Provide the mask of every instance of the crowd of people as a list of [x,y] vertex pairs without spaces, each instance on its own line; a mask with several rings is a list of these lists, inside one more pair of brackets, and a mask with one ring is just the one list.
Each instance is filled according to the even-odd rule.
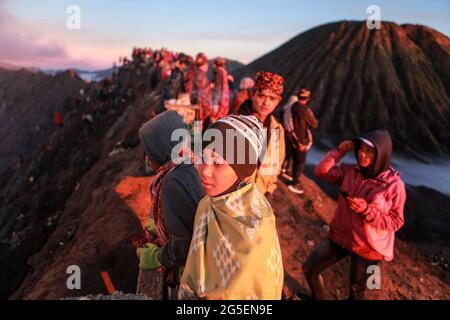
[[[166,111],[153,118],[141,128],[140,135],[149,163],[157,174],[151,188],[151,199],[154,205],[149,224],[150,241],[137,250],[142,271],[163,268],[178,276],[172,285],[178,286],[178,299],[282,299],[283,277],[282,256],[272,209],[267,197],[277,188],[278,176],[283,175],[292,193],[303,194],[301,179],[307,155],[313,144],[313,130],[318,128],[319,122],[308,105],[312,95],[310,90],[301,87],[284,107],[281,121],[273,113],[282,100],[285,80],[282,76],[269,72],[257,72],[255,79],[244,78],[230,108],[229,90],[224,58],[214,61],[215,74],[213,86],[207,79],[208,60],[204,54],[198,54],[193,64],[178,61],[166,84],[175,90],[164,90],[167,98],[181,92],[190,93],[193,103],[201,106],[203,124],[207,126],[205,135],[212,130],[218,130],[223,136],[221,148],[204,140],[199,164],[180,164],[169,157],[175,143],[170,140],[172,131],[184,126],[182,119],[175,111]],[[312,252],[302,266],[314,299],[325,299],[320,272],[347,256],[351,257],[350,299],[365,299],[368,267],[393,259],[395,233],[403,224],[403,211],[405,200],[405,187],[397,171],[390,166],[392,143],[388,132],[380,130],[344,142],[328,153],[314,171],[320,179],[341,185],[337,209],[327,239]],[[349,152],[355,152],[356,164],[340,164],[340,160]],[[193,152],[184,148],[179,157],[192,157]],[[232,138],[224,134],[228,129],[233,132]],[[245,161],[236,161],[243,154]],[[238,144],[239,138],[246,143]]]
[[[212,123],[230,113],[230,105],[234,96],[234,78],[228,73],[226,65],[226,60],[222,58],[217,58],[211,62],[213,70],[212,80],[209,77],[210,62],[205,54],[201,53],[197,54],[195,58],[191,56],[181,53],[172,52],[165,49],[157,50],[134,48],[132,54],[132,60],[130,61],[125,58],[121,59],[124,66],[139,67],[147,67],[151,86],[154,89],[158,84],[162,84],[162,97],[164,101],[176,99],[182,94],[188,94],[192,105],[198,106],[199,110],[199,115],[198,119],[207,123]],[[160,111],[165,110],[161,107]]]
[[[283,261],[273,211],[268,199],[278,187],[278,179],[282,177],[290,192],[301,195],[304,191],[301,178],[308,153],[313,144],[313,131],[319,127],[319,122],[309,105],[313,95],[309,88],[301,88],[281,107],[286,82],[282,76],[271,72],[257,72],[254,78],[243,78],[235,95],[233,81],[227,71],[227,61],[221,57],[213,61],[213,79],[208,78],[209,61],[205,54],[199,53],[195,58],[163,49],[157,50],[134,48],[131,61],[122,57],[119,72],[131,67],[148,76],[150,88],[159,87],[164,100],[176,99],[182,94],[189,95],[191,104],[197,106],[204,129],[204,137],[213,132],[220,132],[223,138],[213,142],[203,138],[201,154],[197,154],[186,144],[173,159],[173,151],[178,142],[171,139],[173,131],[187,127],[182,118],[176,111],[161,110],[139,129],[139,134],[145,153],[146,164],[155,174],[150,190],[152,208],[148,223],[143,231],[143,241],[134,242],[141,270],[162,270],[171,281],[166,281],[171,287],[178,287],[178,299],[281,299],[284,279]],[[351,257],[350,299],[364,299],[366,294],[367,268],[393,259],[395,234],[403,225],[403,212],[406,195],[404,185],[398,172],[391,165],[392,141],[388,131],[378,130],[341,143],[327,154],[315,169],[316,176],[330,183],[341,185],[338,204],[327,238],[305,260],[303,270],[314,299],[325,299],[324,288],[320,275],[323,270],[347,256]],[[115,99],[116,74],[111,82],[104,82],[97,99]],[[341,163],[342,158],[353,151],[357,162],[351,164]],[[281,117],[274,115],[277,108],[283,112]]]

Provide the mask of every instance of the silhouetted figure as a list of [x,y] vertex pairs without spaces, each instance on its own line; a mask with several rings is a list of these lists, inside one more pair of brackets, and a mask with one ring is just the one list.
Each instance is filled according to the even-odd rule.
[[214,84],[212,100],[212,109],[210,115],[211,119],[213,122],[227,115],[229,111],[229,89],[228,74],[225,65],[226,61],[222,58],[217,58],[214,63]]
[[[313,139],[311,129],[318,129],[319,123],[311,109],[308,106],[311,96],[311,92],[306,89],[301,89],[297,96],[291,97],[290,102],[285,108],[283,117],[284,127],[286,135],[286,147],[288,156],[285,162],[283,176],[290,181],[289,190],[294,193],[303,195],[304,191],[300,179],[305,166],[307,154],[311,148],[313,143]],[[292,168],[288,168],[289,158],[292,158]],[[292,177],[287,174],[287,169],[292,169]]]
[[60,128],[64,126],[63,122],[63,118],[61,114],[62,113],[60,113],[56,111],[54,113],[54,123]]

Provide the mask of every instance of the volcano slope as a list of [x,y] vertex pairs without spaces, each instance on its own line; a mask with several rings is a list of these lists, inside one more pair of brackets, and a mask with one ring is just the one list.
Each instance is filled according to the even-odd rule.
[[[32,256],[45,244],[49,235],[53,233],[63,214],[67,200],[80,186],[82,178],[102,156],[103,147],[106,143],[105,134],[134,100],[133,96],[123,101],[115,108],[108,103],[101,103],[92,96],[90,102],[69,109],[64,119],[64,127],[50,133],[43,143],[37,146],[20,168],[16,168],[4,179],[0,193],[0,284],[0,297],[8,297],[19,287],[33,264]],[[144,70],[137,70],[127,67],[120,71],[120,81],[124,89],[132,88],[136,96],[142,97],[143,92],[148,91],[149,82]],[[137,140],[117,140],[112,136],[114,152],[119,152],[130,144],[137,143]],[[96,115],[91,123],[82,119],[86,115]],[[73,217],[79,217],[76,212]],[[129,128],[134,132],[135,128]]]
[[64,115],[73,108],[73,98],[80,88],[85,87],[85,82],[75,73],[71,71],[62,72],[52,76],[41,73],[23,69],[15,70],[5,70],[0,67],[0,120],[2,124],[0,128],[0,172],[0,185],[9,178],[16,168],[21,168],[27,160],[48,138],[56,129],[53,119],[53,112],[57,111]]
[[364,22],[341,21],[320,26],[303,33],[246,66],[236,71],[236,79],[246,76],[254,76],[255,72],[263,70],[279,73],[286,78],[285,101],[291,94],[296,94],[301,87],[308,87],[312,92],[311,106],[320,119],[319,136],[321,140],[335,142],[376,129],[384,128],[389,129],[393,137],[395,149],[420,158],[425,154],[440,155],[447,155],[450,151],[450,39],[445,35],[425,26],[413,25],[399,25],[389,22],[382,22],[380,30],[369,30]]
[[[124,292],[135,293],[138,270],[138,262],[130,241],[131,235],[139,232],[149,213],[148,188],[152,178],[145,176],[143,169],[144,158],[137,134],[139,127],[151,117],[152,111],[161,104],[156,93],[148,93],[140,96],[109,124],[103,135],[89,143],[95,151],[95,161],[80,175],[67,193],[56,218],[49,221],[55,225],[44,244],[29,254],[25,278],[9,298],[16,299],[55,299],[107,292],[99,272],[104,271],[109,273],[116,289]],[[293,196],[283,183],[279,181],[278,189],[270,199],[277,219],[277,227],[281,243],[286,277],[285,291],[306,299],[310,294],[300,267],[313,248],[326,238],[326,225],[332,218],[336,203],[312,181],[303,176],[306,193],[303,197]],[[423,254],[403,240],[398,240],[395,261],[382,266],[382,290],[373,293],[373,298],[396,299],[449,299],[448,278],[441,267],[431,265]],[[347,294],[349,261],[345,260],[324,272],[328,298],[344,299]],[[81,290],[69,290],[65,284],[69,275],[65,272],[70,265],[78,265],[81,270]],[[71,174],[68,167],[66,171],[56,172],[53,176],[59,177],[48,187],[47,194],[51,197],[59,197],[58,186]],[[86,145],[71,144],[63,153],[92,152]]]

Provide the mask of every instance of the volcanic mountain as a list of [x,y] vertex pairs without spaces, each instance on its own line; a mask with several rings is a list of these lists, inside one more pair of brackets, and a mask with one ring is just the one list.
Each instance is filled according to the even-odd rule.
[[72,99],[75,95],[85,84],[77,74],[71,71],[61,72],[52,77],[40,72],[33,72],[27,69],[9,70],[0,68],[0,120],[2,124],[0,128],[0,156],[0,176],[3,180],[16,169],[23,165],[24,159],[28,157],[39,148],[41,144],[47,141],[48,137],[56,128],[53,122],[53,112],[57,111],[63,114],[72,108]]
[[380,128],[388,129],[392,134],[396,150],[401,150],[411,155],[436,154],[448,154],[450,150],[450,39],[445,35],[425,26],[413,25],[399,25],[389,22],[383,22],[380,30],[369,30],[364,22],[351,22],[343,21],[320,26],[303,33],[236,72],[237,79],[246,76],[254,76],[255,72],[263,70],[279,73],[286,78],[285,100],[304,86],[312,91],[311,107],[320,118],[319,134],[321,140],[335,143],[339,140]]
[[[150,212],[149,186],[153,178],[145,173],[143,149],[139,142],[138,131],[141,125],[150,119],[161,106],[161,85],[151,89],[146,66],[130,64],[119,69],[118,79],[125,93],[131,89],[134,95],[115,106],[108,102],[101,102],[93,96],[76,106],[69,100],[63,128],[52,128],[42,143],[36,142],[36,149],[29,152],[21,167],[15,167],[4,177],[0,192],[0,298],[21,299],[54,299],[107,292],[101,276],[102,271],[108,272],[116,289],[128,293],[135,292],[138,272],[138,261],[130,240],[132,235],[140,232]],[[398,235],[395,260],[383,267],[381,299],[449,299],[448,261],[440,256],[429,256],[434,245],[439,242],[440,248],[448,246],[450,225],[449,198],[432,190],[408,187],[408,200],[405,211],[405,226]],[[286,290],[301,297],[308,297],[309,291],[301,266],[307,256],[326,237],[328,225],[332,218],[337,203],[327,193],[332,194],[334,190],[326,190],[330,185],[320,184],[304,176],[305,195],[299,196],[291,194],[283,182],[279,180],[277,192],[269,198],[275,212],[285,268]],[[345,260],[324,273],[328,297],[342,298],[346,296],[349,262]],[[67,286],[67,268],[75,264],[81,268],[81,290],[70,290]],[[59,94],[73,94],[79,87],[73,89],[54,91],[48,98],[46,106],[57,100]],[[31,112],[28,104],[17,104],[8,117]],[[42,97],[58,83],[35,92],[29,104]],[[17,82],[9,78],[8,86],[31,83],[26,80]],[[85,120],[86,115],[96,114],[94,123]],[[335,37],[341,38],[337,28]],[[287,55],[281,61],[289,61]]]

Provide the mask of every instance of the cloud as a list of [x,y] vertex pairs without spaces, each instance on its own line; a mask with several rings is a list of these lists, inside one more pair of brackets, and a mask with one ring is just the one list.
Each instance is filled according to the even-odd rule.
[[99,62],[91,59],[74,57],[69,53],[65,44],[48,38],[48,36],[31,29],[10,13],[7,9],[5,0],[0,0],[0,61],[11,63],[19,66],[49,68],[65,68],[74,67],[91,69],[96,67]]
[[5,7],[5,1],[1,1],[0,6],[0,59],[5,60],[14,60],[18,61],[23,60],[27,60],[35,58],[39,59],[66,58],[68,55],[63,45],[46,41],[39,35],[22,25],[15,17],[11,15]]

